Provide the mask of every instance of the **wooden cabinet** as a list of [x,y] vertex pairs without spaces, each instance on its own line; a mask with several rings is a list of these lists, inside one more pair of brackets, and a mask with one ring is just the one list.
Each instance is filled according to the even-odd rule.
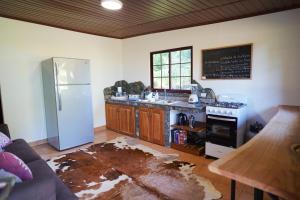
[[164,110],[160,109],[151,109],[151,114],[152,112],[151,118],[152,132],[152,142],[157,144],[164,145]]
[[139,111],[139,135],[140,139],[141,139],[152,142],[151,141],[150,132],[151,123],[150,118],[150,116],[151,113],[148,108],[140,108]]
[[105,107],[106,113],[106,127],[109,129],[122,133],[132,136],[135,136],[135,110],[133,106],[127,106],[123,105],[113,104],[106,103]]
[[[163,109],[153,108],[149,108],[139,107],[139,134],[140,139],[164,146],[164,124],[165,118]],[[131,136],[135,136],[135,109],[133,106],[129,106],[116,104],[107,103],[105,104],[106,118],[106,127],[111,130]]]
[[134,136],[135,134],[135,114],[134,107],[128,106],[120,106],[119,109],[119,130],[123,133]]
[[139,111],[139,125],[140,129],[139,133],[141,139],[157,144],[162,145],[164,145],[164,110],[155,108],[140,108]]
[[105,105],[106,111],[106,127],[112,130],[117,131],[119,130],[119,115],[118,113],[119,105],[111,104],[107,104]]

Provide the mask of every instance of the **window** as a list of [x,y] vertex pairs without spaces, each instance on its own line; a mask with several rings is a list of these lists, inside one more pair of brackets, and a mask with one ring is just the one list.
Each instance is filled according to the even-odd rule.
[[166,89],[171,92],[187,92],[190,90],[190,86],[192,79],[192,46],[186,47],[155,52],[151,52],[150,56],[151,58],[151,85],[152,89],[157,90],[161,90]]

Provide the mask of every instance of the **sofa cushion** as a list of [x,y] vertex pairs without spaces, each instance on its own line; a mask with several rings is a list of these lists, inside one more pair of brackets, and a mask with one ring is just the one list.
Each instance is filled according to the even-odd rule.
[[34,179],[37,178],[53,177],[55,181],[56,187],[56,199],[61,200],[73,200],[78,199],[69,189],[56,175],[52,170],[47,164],[44,160],[38,160],[28,163],[28,165],[31,170],[33,174]]
[[0,131],[0,147],[1,149],[5,147],[6,146],[7,146],[12,143],[12,142],[8,136]]
[[27,142],[22,139],[18,139],[16,140],[15,140],[10,144],[4,148],[5,151],[10,152],[14,154],[24,161],[26,163],[40,159],[42,158],[31,148]]
[[6,124],[0,124],[0,131],[6,135],[10,138],[10,135],[8,127]]
[[22,160],[15,155],[9,152],[0,152],[0,168],[5,170],[9,172],[14,174],[23,180],[29,180],[33,179],[31,170],[28,167]]
[[34,178],[33,180],[27,181],[23,181],[25,182],[15,184],[15,185],[9,195],[8,200],[56,200],[56,191],[55,178],[53,177],[46,177],[42,178]]

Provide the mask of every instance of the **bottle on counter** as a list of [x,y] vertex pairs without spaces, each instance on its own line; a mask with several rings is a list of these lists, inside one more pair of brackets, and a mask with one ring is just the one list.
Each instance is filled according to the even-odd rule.
[[156,99],[154,100],[159,100],[159,95],[157,90],[154,97]]

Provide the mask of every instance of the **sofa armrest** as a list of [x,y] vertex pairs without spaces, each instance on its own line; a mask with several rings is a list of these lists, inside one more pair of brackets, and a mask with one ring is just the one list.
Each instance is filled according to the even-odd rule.
[[4,133],[6,135],[10,138],[10,135],[9,130],[7,124],[0,124],[0,132]]
[[56,200],[56,188],[55,181],[53,177],[49,177],[45,178],[41,178],[37,179],[38,178],[28,181],[23,181],[25,182],[15,184],[8,198],[8,200],[21,200],[19,199],[26,200],[33,200],[31,199],[38,200]]

